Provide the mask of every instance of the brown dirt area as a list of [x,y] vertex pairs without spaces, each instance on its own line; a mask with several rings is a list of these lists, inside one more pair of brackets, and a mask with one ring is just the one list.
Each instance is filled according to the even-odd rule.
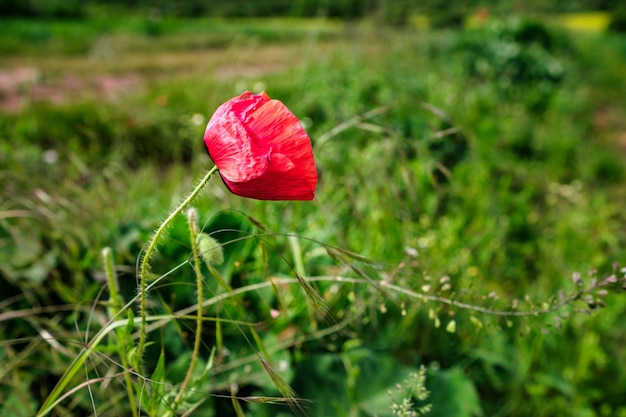
[[270,45],[258,47],[216,50],[134,54],[110,57],[52,57],[37,59],[16,58],[5,60],[0,68],[0,111],[14,113],[31,103],[44,101],[56,104],[68,103],[82,98],[95,98],[110,101],[115,101],[130,92],[138,92],[147,84],[154,82],[165,82],[169,79],[192,76],[197,77],[207,75],[219,81],[226,81],[241,78],[247,79],[260,77],[296,66],[300,63],[300,52],[298,46]]

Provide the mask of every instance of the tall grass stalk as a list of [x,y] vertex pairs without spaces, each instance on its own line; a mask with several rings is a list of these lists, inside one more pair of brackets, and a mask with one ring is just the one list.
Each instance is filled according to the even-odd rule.
[[[109,298],[107,310],[111,320],[123,311],[123,300],[120,294],[118,278],[115,269],[113,254],[111,248],[105,247],[101,253],[109,290]],[[131,405],[130,409],[133,417],[138,417],[137,407],[134,406],[136,402],[129,370],[128,355],[128,351],[126,341],[126,334],[118,329],[116,329],[117,336],[116,340],[117,348],[120,353],[120,359],[123,369],[123,374],[128,400]]]

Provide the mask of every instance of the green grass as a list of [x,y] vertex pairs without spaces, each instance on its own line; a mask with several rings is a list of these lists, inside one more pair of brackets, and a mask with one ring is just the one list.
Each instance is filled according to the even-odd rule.
[[51,55],[74,56],[88,53],[103,39],[120,39],[126,42],[129,49],[162,53],[168,51],[185,49],[194,50],[227,46],[233,43],[250,41],[267,42],[292,42],[314,37],[330,37],[339,32],[342,25],[338,22],[320,19],[235,19],[207,18],[185,19],[109,16],[105,18],[95,18],[87,20],[37,20],[1,19],[0,24],[0,54],[5,56],[18,55],[32,56]]
[[[623,392],[626,384],[623,316],[626,304],[618,290],[571,302],[551,315],[499,317],[495,312],[549,308],[579,289],[571,275],[581,273],[585,286],[614,272],[614,263],[624,264],[626,237],[624,150],[617,141],[623,130],[623,61],[624,40],[610,35],[569,34],[526,21],[509,21],[469,30],[422,32],[358,25],[341,28],[336,22],[281,20],[263,21],[171,20],[159,22],[159,32],[147,33],[141,20],[120,18],[109,22],[15,23],[0,26],[0,44],[8,66],[30,63],[42,71],[41,85],[74,73],[86,81],[108,74],[135,74],[142,85],[106,101],[88,81],[76,100],[59,105],[34,102],[0,117],[0,284],[4,290],[0,305],[0,408],[6,416],[33,416],[60,380],[69,383],[59,396],[87,381],[94,383],[70,393],[49,415],[132,415],[132,399],[142,399],[143,414],[164,415],[182,385],[193,353],[197,305],[192,236],[184,216],[175,220],[151,263],[155,281],[148,294],[148,344],[141,372],[123,373],[134,361],[138,327],[126,326],[129,310],[138,321],[139,310],[107,303],[113,272],[105,273],[100,252],[110,247],[124,304],[135,298],[137,259],[153,231],[212,165],[201,144],[204,125],[217,105],[246,88],[263,88],[302,118],[313,141],[320,181],[314,202],[263,202],[231,196],[218,178],[212,179],[195,203],[199,227],[222,244],[224,264],[201,266],[205,305],[198,364],[178,404],[197,408],[193,415],[238,415],[231,397],[235,384],[244,415],[293,415],[293,407],[267,404],[267,397],[290,396],[283,379],[312,404],[300,403],[313,415],[391,415],[393,395],[424,364],[433,416],[626,416]],[[89,60],[95,47],[107,41],[117,50],[116,58]],[[301,269],[330,311],[326,311],[295,277],[294,268]],[[87,359],[72,379],[61,378],[76,357]]]

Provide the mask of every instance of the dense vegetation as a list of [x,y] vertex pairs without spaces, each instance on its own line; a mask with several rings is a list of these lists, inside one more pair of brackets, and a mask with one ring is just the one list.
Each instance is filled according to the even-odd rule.
[[[626,304],[623,294],[626,254],[626,196],[624,67],[626,38],[610,33],[567,33],[545,22],[490,17],[478,27],[426,31],[370,25],[370,21],[343,23],[318,20],[118,19],[75,21],[4,21],[0,27],[2,73],[15,78],[28,67],[31,75],[1,91],[5,110],[0,117],[0,413],[4,416],[33,416],[46,400],[67,393],[49,415],[133,415],[141,403],[141,415],[166,415],[171,403],[196,415],[291,415],[301,407],[318,416],[389,415],[401,415],[403,400],[432,405],[431,416],[625,416]],[[188,223],[181,215],[170,229],[151,265],[156,284],[148,293],[151,329],[143,369],[129,372],[137,346],[136,264],[153,230],[212,164],[200,144],[205,123],[219,104],[246,89],[266,91],[286,104],[301,118],[312,138],[321,180],[314,203],[257,202],[230,195],[216,178],[194,203],[198,228],[220,243],[224,263],[195,264]],[[204,311],[200,352],[195,352],[198,269],[202,272]],[[177,396],[193,356],[198,364],[185,391]],[[283,380],[310,403],[279,400],[290,393]],[[419,375],[421,365],[426,368],[426,396]],[[54,391],[59,380],[69,382],[64,390]],[[72,378],[61,376],[69,369],[79,370]],[[111,289],[111,282],[119,282],[119,297]],[[109,323],[129,323],[113,330]]]
[[548,2],[537,0],[511,0],[504,2],[496,0],[423,0],[418,1],[406,0],[267,0],[262,1],[250,0],[187,0],[183,2],[176,0],[49,0],[45,1],[27,0],[22,1],[0,0],[0,15],[30,17],[80,18],[113,10],[122,10],[126,13],[154,11],[168,15],[195,17],[203,16],[240,17],[284,16],[315,17],[323,16],[333,18],[353,19],[373,15],[388,15],[395,18],[408,13],[424,13],[438,17],[449,14],[461,15],[481,7],[496,11],[509,11],[514,10],[535,13],[547,12],[552,13],[602,11],[615,10],[624,7],[619,0],[579,0],[575,1],[559,0]]

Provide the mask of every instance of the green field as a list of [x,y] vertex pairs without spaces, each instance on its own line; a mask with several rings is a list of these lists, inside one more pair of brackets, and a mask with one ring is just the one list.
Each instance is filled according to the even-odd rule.
[[[430,28],[421,16],[396,29],[371,18],[351,21],[285,18],[257,19],[102,17],[79,20],[0,20],[0,415],[5,416],[407,416],[626,416],[626,297],[626,96],[626,36],[605,30],[607,15],[588,15],[592,30],[581,30],[582,15],[541,19],[474,17],[469,27]],[[218,105],[246,90],[265,91],[288,106],[299,117],[311,137],[320,179],[313,202],[271,202],[234,197],[216,175],[193,202],[195,220],[180,214],[159,241],[143,293],[138,294],[139,262],[154,231],[213,165],[201,142],[206,124]],[[197,231],[213,236],[225,261],[217,266],[194,254]]]

